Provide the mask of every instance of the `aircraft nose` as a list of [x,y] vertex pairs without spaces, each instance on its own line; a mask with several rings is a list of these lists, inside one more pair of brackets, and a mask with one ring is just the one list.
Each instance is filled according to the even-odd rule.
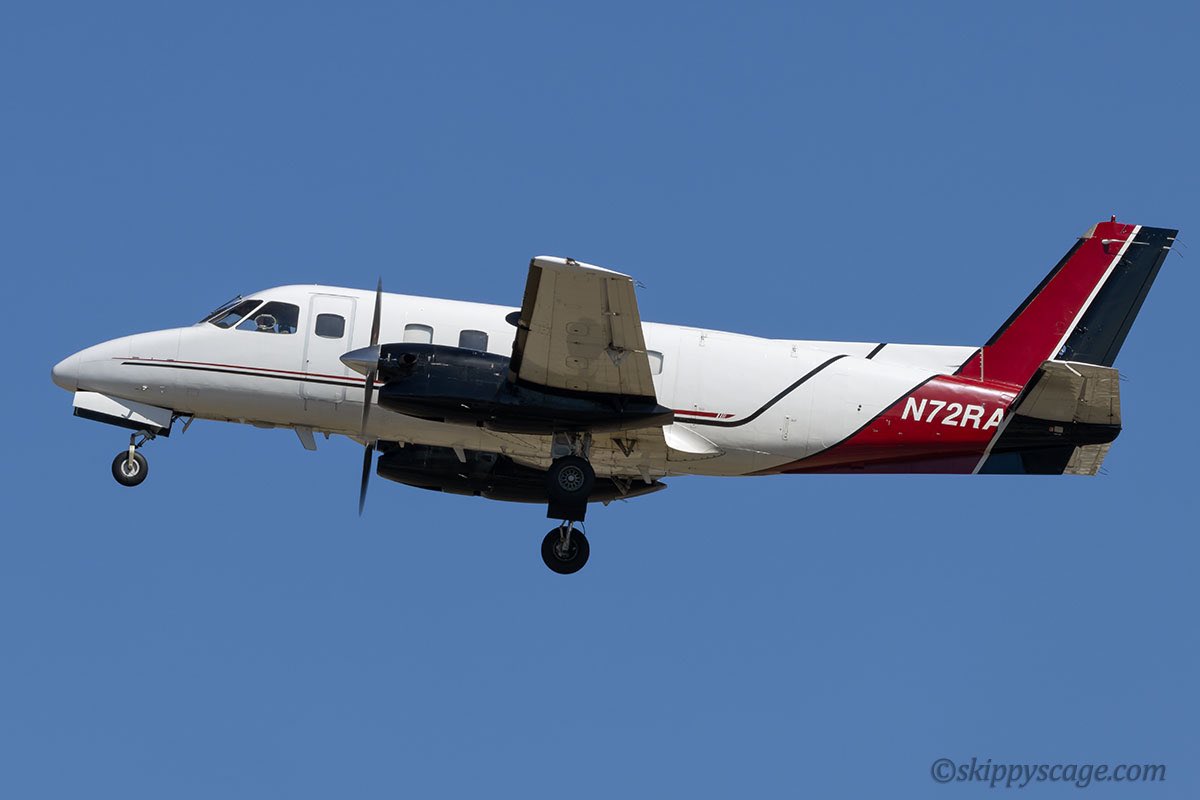
[[52,379],[55,384],[68,391],[75,392],[78,387],[79,365],[79,356],[77,352],[57,363],[52,369]]

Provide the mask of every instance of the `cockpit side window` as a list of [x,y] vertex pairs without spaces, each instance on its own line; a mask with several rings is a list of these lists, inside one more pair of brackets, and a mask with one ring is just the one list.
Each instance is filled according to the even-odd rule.
[[285,334],[291,334],[296,332],[299,319],[299,307],[293,304],[280,302],[267,302],[251,316],[237,326],[237,330]]
[[249,299],[218,310],[204,320],[224,330],[236,324],[262,302],[256,299]]

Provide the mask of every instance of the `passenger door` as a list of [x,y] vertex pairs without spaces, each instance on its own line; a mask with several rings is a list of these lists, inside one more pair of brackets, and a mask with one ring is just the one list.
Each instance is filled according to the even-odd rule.
[[346,399],[346,383],[336,379],[356,376],[340,360],[340,356],[352,349],[351,336],[354,322],[355,300],[349,297],[316,293],[312,297],[305,329],[306,335],[304,362],[305,381],[301,385],[301,395],[308,399],[339,403]]

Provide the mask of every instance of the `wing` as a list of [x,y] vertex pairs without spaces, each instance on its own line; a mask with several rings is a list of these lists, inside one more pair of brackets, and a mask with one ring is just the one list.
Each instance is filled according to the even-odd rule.
[[580,392],[609,394],[655,399],[655,393],[632,279],[626,275],[569,259],[540,256],[531,260],[513,350],[510,379],[547,387]]
[[[510,379],[566,391],[642,398],[657,402],[632,278],[627,275],[569,259],[541,256],[531,260],[511,363]],[[717,457],[722,451],[706,439],[677,425],[647,427],[596,435],[592,441],[590,459],[601,474],[639,477],[646,482],[670,473],[670,463]],[[550,465],[549,453],[529,453],[522,462],[543,469]]]
[[[649,427],[597,435],[592,441],[589,458],[598,474],[649,482],[654,479],[662,478],[681,470],[684,463],[716,458],[725,452],[716,445],[683,425],[674,425]],[[504,453],[524,466],[546,470],[553,460],[545,437],[498,434],[509,438]]]

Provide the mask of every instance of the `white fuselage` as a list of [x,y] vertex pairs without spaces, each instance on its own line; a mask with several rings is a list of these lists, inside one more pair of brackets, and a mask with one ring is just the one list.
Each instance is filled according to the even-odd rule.
[[[663,324],[643,324],[658,402],[676,411],[671,456],[641,467],[655,476],[674,474],[745,475],[795,461],[843,440],[924,379],[952,372],[977,349],[962,347],[879,344],[776,340]],[[221,328],[209,323],[124,337],[80,351],[54,368],[55,381],[69,390],[94,391],[199,418],[304,429],[360,438],[364,378],[341,363],[340,355],[369,344],[374,292],[336,287],[301,285],[275,288],[248,297],[299,306],[297,330],[290,333]],[[506,319],[513,307],[388,294],[383,296],[380,342],[422,341],[458,347],[464,330],[473,347],[485,333],[487,351],[509,356],[515,329]],[[550,449],[547,437],[501,433],[473,426],[424,421],[381,409],[373,410],[365,438],[503,453],[531,466],[547,466]],[[346,322],[341,336],[317,335],[319,315],[341,316]],[[610,474],[619,469],[601,458],[594,459],[598,474]],[[801,380],[835,356],[844,356],[807,380]]]

